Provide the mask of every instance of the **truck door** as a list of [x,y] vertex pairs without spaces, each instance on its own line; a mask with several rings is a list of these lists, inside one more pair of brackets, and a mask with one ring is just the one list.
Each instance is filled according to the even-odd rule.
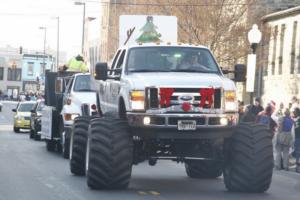
[[[113,80],[109,79],[105,81],[100,81],[100,85],[99,92],[100,101],[102,112],[106,112],[111,111],[110,92],[110,86],[112,81]],[[119,56],[120,56],[121,50],[118,50],[113,59],[112,66],[111,64],[111,69],[113,69],[116,67]],[[108,74],[108,76],[112,76],[113,74],[113,72],[111,70]]]
[[114,112],[118,112],[118,100],[120,89],[120,82],[122,71],[123,66],[124,62],[124,58],[126,53],[126,50],[123,50],[120,55],[116,65],[115,66],[112,73],[112,76],[116,78],[110,80],[110,82],[108,82],[109,86],[108,85],[109,90],[109,94],[108,96],[110,104],[110,111]]

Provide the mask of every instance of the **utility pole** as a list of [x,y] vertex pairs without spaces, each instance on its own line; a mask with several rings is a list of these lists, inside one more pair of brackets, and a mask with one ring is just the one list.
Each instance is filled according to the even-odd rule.
[[44,42],[43,57],[43,74],[45,74],[46,62],[45,64],[46,49],[46,36],[47,28],[45,27],[39,27],[39,29],[44,30]]
[[84,44],[85,30],[85,17],[86,7],[86,3],[84,2],[74,2],[75,5],[83,5],[83,20],[82,35],[82,48],[81,52],[83,56],[84,50]]

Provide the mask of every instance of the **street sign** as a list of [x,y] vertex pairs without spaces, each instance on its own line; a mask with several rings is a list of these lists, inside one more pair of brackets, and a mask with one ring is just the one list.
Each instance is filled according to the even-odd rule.
[[255,73],[256,65],[256,54],[249,54],[247,58],[247,72],[246,87],[246,91],[249,92],[254,92]]

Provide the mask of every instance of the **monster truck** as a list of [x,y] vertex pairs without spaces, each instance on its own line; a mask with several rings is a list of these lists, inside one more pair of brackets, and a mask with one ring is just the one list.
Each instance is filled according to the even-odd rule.
[[93,76],[89,73],[60,72],[48,72],[46,75],[45,107],[42,112],[42,127],[41,136],[46,140],[47,150],[52,151],[57,150],[62,153],[64,158],[69,158],[70,133],[72,129],[73,122],[76,117],[81,115],[81,104],[88,103],[91,107],[89,115],[97,115],[98,112],[96,104],[96,99],[97,97],[93,82]]
[[[98,63],[95,68],[96,72],[96,86],[99,93],[101,117],[95,117],[83,116],[75,119],[71,139],[70,169],[74,175],[87,175],[87,185],[93,189],[123,189],[128,186],[131,176],[132,166],[147,161],[153,166],[161,159],[185,163],[186,175],[192,178],[216,178],[223,174],[225,186],[229,191],[250,192],[264,192],[269,188],[272,177],[273,159],[271,137],[271,133],[265,126],[251,123],[244,123],[238,124],[238,111],[235,85],[233,81],[225,77],[209,49],[203,46],[162,44],[143,44],[123,47],[119,49],[115,55],[109,70],[106,63]],[[245,70],[239,66],[240,71],[235,73],[236,81],[244,78]]]

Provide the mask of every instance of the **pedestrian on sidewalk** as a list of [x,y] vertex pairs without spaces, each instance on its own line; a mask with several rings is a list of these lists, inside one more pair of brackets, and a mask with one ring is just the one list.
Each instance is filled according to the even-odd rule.
[[284,116],[279,118],[278,123],[278,133],[276,139],[275,150],[276,148],[275,167],[278,170],[282,169],[281,168],[281,159],[283,162],[283,166],[284,170],[288,171],[289,169],[288,165],[289,163],[289,151],[293,144],[292,130],[294,126],[294,121],[291,117],[289,109],[285,109]]
[[277,125],[277,123],[273,120],[271,116],[272,116],[273,110],[272,112],[272,108],[269,104],[265,109],[265,110],[260,112],[257,116],[255,122],[256,120],[256,123],[262,124],[267,126],[270,131],[271,129],[272,135],[272,139],[273,137],[274,136]]
[[295,121],[295,131],[294,129],[295,136],[294,149],[294,153],[296,160],[296,172],[300,173],[300,110],[297,106],[294,111]]
[[255,100],[254,104],[252,104],[248,105],[245,109],[245,112],[242,119],[240,120],[243,122],[255,122],[256,120],[256,118],[258,114],[259,113],[264,110],[262,106],[261,105],[260,98],[256,97],[258,98],[255,98]]

